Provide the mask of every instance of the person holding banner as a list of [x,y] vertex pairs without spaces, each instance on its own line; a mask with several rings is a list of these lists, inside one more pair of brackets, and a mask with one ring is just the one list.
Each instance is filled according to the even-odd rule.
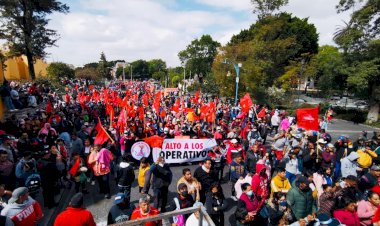
[[172,172],[168,164],[165,164],[165,163],[164,159],[160,156],[155,163],[152,164],[150,168],[150,172],[152,173],[152,186],[154,194],[154,201],[153,199],[154,206],[162,212],[166,212],[166,207],[169,189],[169,185],[171,184],[172,180]]

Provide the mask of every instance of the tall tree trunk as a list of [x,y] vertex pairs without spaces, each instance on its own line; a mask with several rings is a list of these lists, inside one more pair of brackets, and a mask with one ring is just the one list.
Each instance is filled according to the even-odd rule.
[[378,82],[374,82],[372,86],[371,93],[370,104],[369,108],[370,107],[367,117],[367,121],[368,123],[377,122],[379,118],[380,105],[378,100],[380,92],[380,88],[377,86],[379,85]]
[[35,80],[36,76],[35,75],[34,64],[33,55],[31,51],[27,47],[26,54],[26,55],[28,63],[28,69],[30,77],[33,80]]
[[34,56],[32,49],[32,27],[31,23],[32,23],[33,14],[31,4],[32,4],[30,0],[24,0],[22,1],[23,9],[23,18],[24,32],[25,50],[25,54],[27,58],[29,75],[32,80],[35,80],[34,59],[33,60]]

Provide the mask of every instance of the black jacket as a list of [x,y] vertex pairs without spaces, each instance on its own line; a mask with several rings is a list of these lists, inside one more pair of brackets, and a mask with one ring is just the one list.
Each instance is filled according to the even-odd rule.
[[118,185],[124,186],[128,186],[132,184],[134,182],[135,178],[135,174],[132,166],[130,163],[122,162],[117,166],[117,179]]
[[217,177],[211,169],[209,173],[207,173],[203,170],[201,166],[197,168],[194,173],[194,177],[201,183],[202,188],[201,192],[202,191],[206,193],[209,192],[212,184],[216,182],[217,182]]
[[134,209],[134,206],[128,205],[123,206],[121,205],[113,205],[110,210],[108,214],[107,223],[107,225],[125,222],[130,220],[131,215]]
[[172,173],[169,166],[170,165],[164,164],[163,167],[154,163],[151,167],[150,170],[152,174],[153,179],[152,180],[152,186],[154,190],[156,188],[169,187],[170,184],[172,180]]
[[255,174],[256,172],[256,164],[259,159],[260,159],[260,156],[257,152],[256,156],[255,153],[251,150],[250,150],[246,152],[246,167],[248,170],[248,172]]
[[[213,215],[223,214],[223,210],[224,212],[226,210],[228,206],[226,200],[224,199],[215,197],[211,192],[206,194],[206,200],[205,204],[207,211],[208,214]],[[217,210],[215,211],[214,209],[216,206]]]

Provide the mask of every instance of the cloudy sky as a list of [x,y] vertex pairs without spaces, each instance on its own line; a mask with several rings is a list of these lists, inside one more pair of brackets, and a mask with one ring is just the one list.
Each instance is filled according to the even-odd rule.
[[[102,50],[106,55],[108,60],[123,59],[127,61],[142,59],[148,60],[158,58],[165,60],[169,66],[178,66],[180,63],[177,55],[179,51],[184,49],[193,39],[198,38],[204,34],[209,34],[216,40],[224,44],[228,42],[233,34],[249,27],[257,18],[252,12],[251,0],[60,0],[70,6],[70,14],[53,14],[49,26],[58,31],[62,38],[57,42],[58,47],[49,48],[50,56],[46,59],[50,62],[55,61],[60,61],[79,66],[89,62],[98,61]],[[349,18],[348,14],[336,14],[335,6],[339,0],[290,0],[289,5],[281,9],[302,18],[308,17],[310,22],[316,25],[319,36],[319,44],[333,44],[332,37],[336,28]]]

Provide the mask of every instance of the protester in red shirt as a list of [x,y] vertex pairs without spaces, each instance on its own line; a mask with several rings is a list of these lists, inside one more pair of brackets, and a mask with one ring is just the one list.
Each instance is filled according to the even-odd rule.
[[245,152],[241,144],[240,145],[236,139],[232,139],[231,142],[231,144],[228,149],[226,155],[226,159],[228,164],[232,164],[231,163],[234,158],[234,156],[240,153],[243,157],[243,159],[244,161],[246,157]]
[[[157,215],[161,212],[159,210],[155,208],[150,205],[150,196],[146,194],[143,194],[139,200],[139,207],[138,207],[133,211],[131,216],[131,220],[135,220],[137,219],[144,218]],[[161,225],[161,221],[155,221],[153,222],[149,222],[145,223],[145,226],[156,226]]]
[[83,199],[83,194],[81,193],[76,193],[72,198],[69,204],[69,207],[66,208],[66,210],[59,214],[56,219],[54,223],[54,226],[68,226],[66,225],[75,226],[96,226],[96,224],[90,211],[89,211],[84,208]]

